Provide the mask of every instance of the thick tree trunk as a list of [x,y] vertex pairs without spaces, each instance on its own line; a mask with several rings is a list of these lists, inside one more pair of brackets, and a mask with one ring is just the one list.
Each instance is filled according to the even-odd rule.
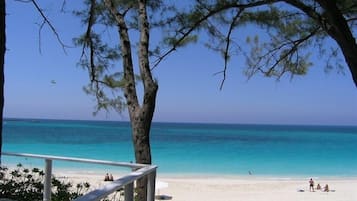
[[[144,95],[143,99],[142,107],[134,113],[130,113],[132,125],[133,125],[133,138],[135,150],[135,154],[136,160],[139,163],[151,164],[150,134],[150,130],[155,107],[156,98],[158,87],[157,83],[153,80],[149,64],[149,24],[147,16],[146,5],[146,0],[138,0],[139,10],[139,27],[140,31],[139,54],[139,63],[140,73],[144,87]],[[138,189],[137,194],[138,200],[143,201],[147,200],[147,179],[142,179],[137,182]]]
[[0,165],[1,165],[2,145],[2,139],[3,119],[3,115],[4,97],[4,65],[6,46],[6,41],[5,36],[6,38],[5,25],[5,19],[6,13],[5,4],[5,0],[0,0],[0,116],[1,120],[0,125]]
[[[156,98],[158,87],[157,83],[153,80],[149,64],[148,50],[149,44],[149,27],[146,10],[146,0],[138,0],[139,10],[140,41],[139,44],[139,62],[140,74],[144,87],[144,95],[142,105],[139,104],[135,83],[134,66],[133,68],[131,43],[129,37],[128,30],[124,18],[124,14],[117,11],[112,0],[104,0],[105,4],[117,22],[120,41],[123,65],[125,85],[124,90],[124,95],[126,99],[131,123],[133,142],[135,153],[135,158],[137,163],[147,164],[151,164],[150,133],[151,124],[155,108]],[[136,191],[137,195],[136,200],[141,201],[146,201],[147,197],[147,179],[145,178],[137,181],[137,187]]]
[[[151,158],[150,135],[150,131],[153,114],[155,106],[155,102],[157,91],[157,84],[151,91],[152,97],[151,102],[154,104],[144,104],[143,107],[138,108],[134,109],[134,107],[129,107],[132,130],[132,134],[135,153],[135,158],[137,163],[146,164],[151,164]],[[147,180],[145,177],[144,179],[138,180],[136,184],[137,184],[137,200],[142,201],[146,201],[147,197]]]
[[345,58],[345,60],[349,67],[354,82],[357,88],[357,48],[356,39],[354,38],[345,18],[338,8],[335,1],[327,0],[317,0],[318,3],[324,8],[327,22],[327,24],[323,27],[330,36],[337,42],[340,47]]

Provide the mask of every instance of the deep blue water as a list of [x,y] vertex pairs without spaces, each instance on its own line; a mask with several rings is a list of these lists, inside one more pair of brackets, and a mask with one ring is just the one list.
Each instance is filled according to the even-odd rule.
[[[250,171],[257,175],[290,176],[357,176],[357,127],[335,126],[289,126],[202,124],[174,123],[154,123],[152,126],[151,139],[153,163],[159,165],[159,173],[192,174],[212,174],[245,175]],[[130,127],[128,122],[69,121],[61,120],[30,120],[8,119],[4,121],[3,151],[39,154],[45,154],[119,161],[134,161]],[[83,165],[68,163],[59,163],[58,166],[64,166],[68,168],[77,168]],[[4,157],[4,163],[16,163],[20,158]]]

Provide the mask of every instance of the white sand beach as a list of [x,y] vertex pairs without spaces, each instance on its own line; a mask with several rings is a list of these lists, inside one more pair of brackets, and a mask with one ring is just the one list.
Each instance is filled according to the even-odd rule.
[[[195,201],[199,200],[212,201],[222,200],[227,201],[235,201],[239,200],[250,201],[305,201],[357,201],[357,193],[356,189],[357,185],[357,180],[335,179],[331,180],[323,179],[316,179],[317,182],[324,186],[327,182],[334,192],[323,192],[319,190],[315,190],[315,192],[309,192],[308,187],[308,180],[295,179],[297,180],[271,179],[254,178],[250,179],[246,178],[242,179],[236,178],[231,179],[227,178],[222,179],[218,178],[159,178],[160,181],[166,182],[169,184],[168,188],[160,189],[159,193],[172,196],[174,201]],[[298,192],[299,189],[303,189],[305,192]]]
[[[239,200],[250,201],[335,201],[357,201],[357,178],[340,178],[336,177],[332,178],[314,178],[315,182],[315,187],[319,182],[322,187],[328,184],[332,192],[324,192],[320,190],[315,190],[315,192],[309,192],[309,178],[300,179],[255,177],[243,176],[242,177],[236,176],[228,177],[230,176],[218,177],[217,175],[212,177],[208,176],[176,176],[158,176],[157,180],[168,184],[168,186],[157,190],[156,194],[171,196],[173,201],[235,201]],[[76,182],[85,180],[91,183],[93,188],[107,184],[103,181],[104,175],[92,174],[64,173],[66,174],[58,174],[66,177],[66,180]],[[115,180],[120,175],[114,175]],[[304,190],[304,192],[299,192],[299,190]]]

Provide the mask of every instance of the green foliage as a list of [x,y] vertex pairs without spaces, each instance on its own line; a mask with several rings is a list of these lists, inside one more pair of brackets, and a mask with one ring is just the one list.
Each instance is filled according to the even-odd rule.
[[[296,75],[305,75],[312,64],[309,60],[310,54],[308,49],[313,41],[318,39],[315,37],[319,30],[314,22],[294,10],[285,9],[272,5],[266,5],[261,7],[247,10],[242,12],[237,22],[233,24],[232,29],[243,31],[247,24],[260,27],[263,33],[260,34],[261,40],[258,36],[249,36],[246,41],[250,48],[244,50],[246,57],[247,68],[245,70],[246,75],[250,77],[259,72],[269,77],[275,77],[279,80],[283,75],[288,74],[292,77]],[[222,44],[220,49],[217,45],[216,48],[222,51],[223,45]],[[224,40],[220,39],[215,39],[221,41],[220,45]],[[224,35],[223,38],[228,37]]]
[[[44,185],[43,186],[44,175],[45,175],[43,171],[36,168],[34,168],[31,170],[25,168],[20,164],[18,164],[16,169],[10,170],[5,167],[0,167],[0,198],[6,198],[11,199],[19,201],[39,201],[43,199],[43,195]],[[67,201],[72,200],[82,195],[87,192],[90,186],[89,183],[85,183],[79,184],[74,187],[72,183],[68,182],[69,183],[63,182],[55,178],[52,178],[52,201]]]
[[188,36],[182,40],[177,40],[177,38],[173,37],[168,37],[164,38],[164,43],[167,45],[171,46],[182,47],[188,45],[188,44],[197,42],[198,38],[198,36],[196,35],[190,35],[192,36]]
[[[88,71],[90,80],[89,84],[83,88],[86,93],[95,97],[97,103],[94,114],[96,114],[101,110],[108,111],[112,109],[120,113],[125,109],[127,105],[123,96],[123,90],[129,82],[123,76],[123,65],[120,61],[124,57],[132,59],[132,51],[122,52],[121,36],[118,32],[118,25],[110,11],[103,1],[93,1],[85,0],[85,9],[73,12],[75,15],[81,18],[82,22],[86,27],[86,32],[81,36],[74,39],[74,44],[82,48],[82,54],[80,60],[79,65]],[[128,29],[134,32],[139,29],[138,24],[138,2],[129,0],[114,0],[113,4],[117,12],[123,15],[123,19],[127,27],[122,29]],[[148,10],[152,12],[160,8],[162,4],[161,0],[151,0],[146,2]],[[135,75],[135,81],[141,81],[140,76]],[[128,42],[131,48],[136,48],[130,40]],[[155,51],[150,54],[155,54]]]
[[[292,77],[296,75],[305,75],[313,64],[311,61],[311,55],[314,54],[326,60],[326,69],[337,68],[340,72],[345,63],[341,58],[339,47],[327,42],[330,38],[326,30],[330,25],[326,19],[329,15],[317,1],[294,0],[278,1],[269,1],[247,0],[238,1],[234,0],[200,0],[188,5],[185,11],[177,11],[176,15],[170,23],[170,28],[177,31],[167,31],[166,44],[171,45],[174,50],[181,41],[183,37],[194,35],[199,35],[201,40],[204,40],[205,46],[221,55],[225,63],[223,72],[225,72],[227,67],[227,62],[235,55],[243,56],[246,60],[246,64],[245,73],[250,77],[257,73],[262,73],[266,76],[280,78],[285,75]],[[336,4],[343,16],[346,20],[353,35],[356,36],[357,18],[357,5],[355,0],[337,0]],[[259,32],[259,38],[253,35],[258,33],[253,33],[246,40],[248,46],[243,47],[242,35],[246,35],[246,29],[253,27]],[[207,34],[206,37],[202,32]]]

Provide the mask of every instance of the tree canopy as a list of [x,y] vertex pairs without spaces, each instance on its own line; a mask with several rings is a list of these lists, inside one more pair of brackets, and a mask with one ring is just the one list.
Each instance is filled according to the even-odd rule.
[[[165,40],[172,48],[166,52],[163,57],[170,53],[190,37],[195,38],[204,33],[208,34],[209,38],[206,42],[206,47],[221,54],[224,62],[222,85],[225,79],[229,60],[232,56],[240,55],[246,58],[245,74],[250,77],[257,73],[262,73],[266,76],[280,78],[287,73],[292,77],[296,75],[305,75],[313,64],[311,55],[315,53],[326,60],[326,69],[336,68],[340,70],[347,65],[351,73],[354,82],[357,86],[357,63],[355,55],[357,55],[356,33],[357,15],[357,3],[352,0],[331,1],[325,0],[306,1],[302,0],[226,0],[222,1],[214,0],[197,0],[184,10],[176,10],[177,14],[173,15]],[[243,48],[242,42],[238,40],[243,34],[246,29],[251,24],[262,31],[247,37],[246,42],[251,46]],[[345,58],[345,63],[339,60],[341,55]],[[332,38],[337,45],[329,43]]]

